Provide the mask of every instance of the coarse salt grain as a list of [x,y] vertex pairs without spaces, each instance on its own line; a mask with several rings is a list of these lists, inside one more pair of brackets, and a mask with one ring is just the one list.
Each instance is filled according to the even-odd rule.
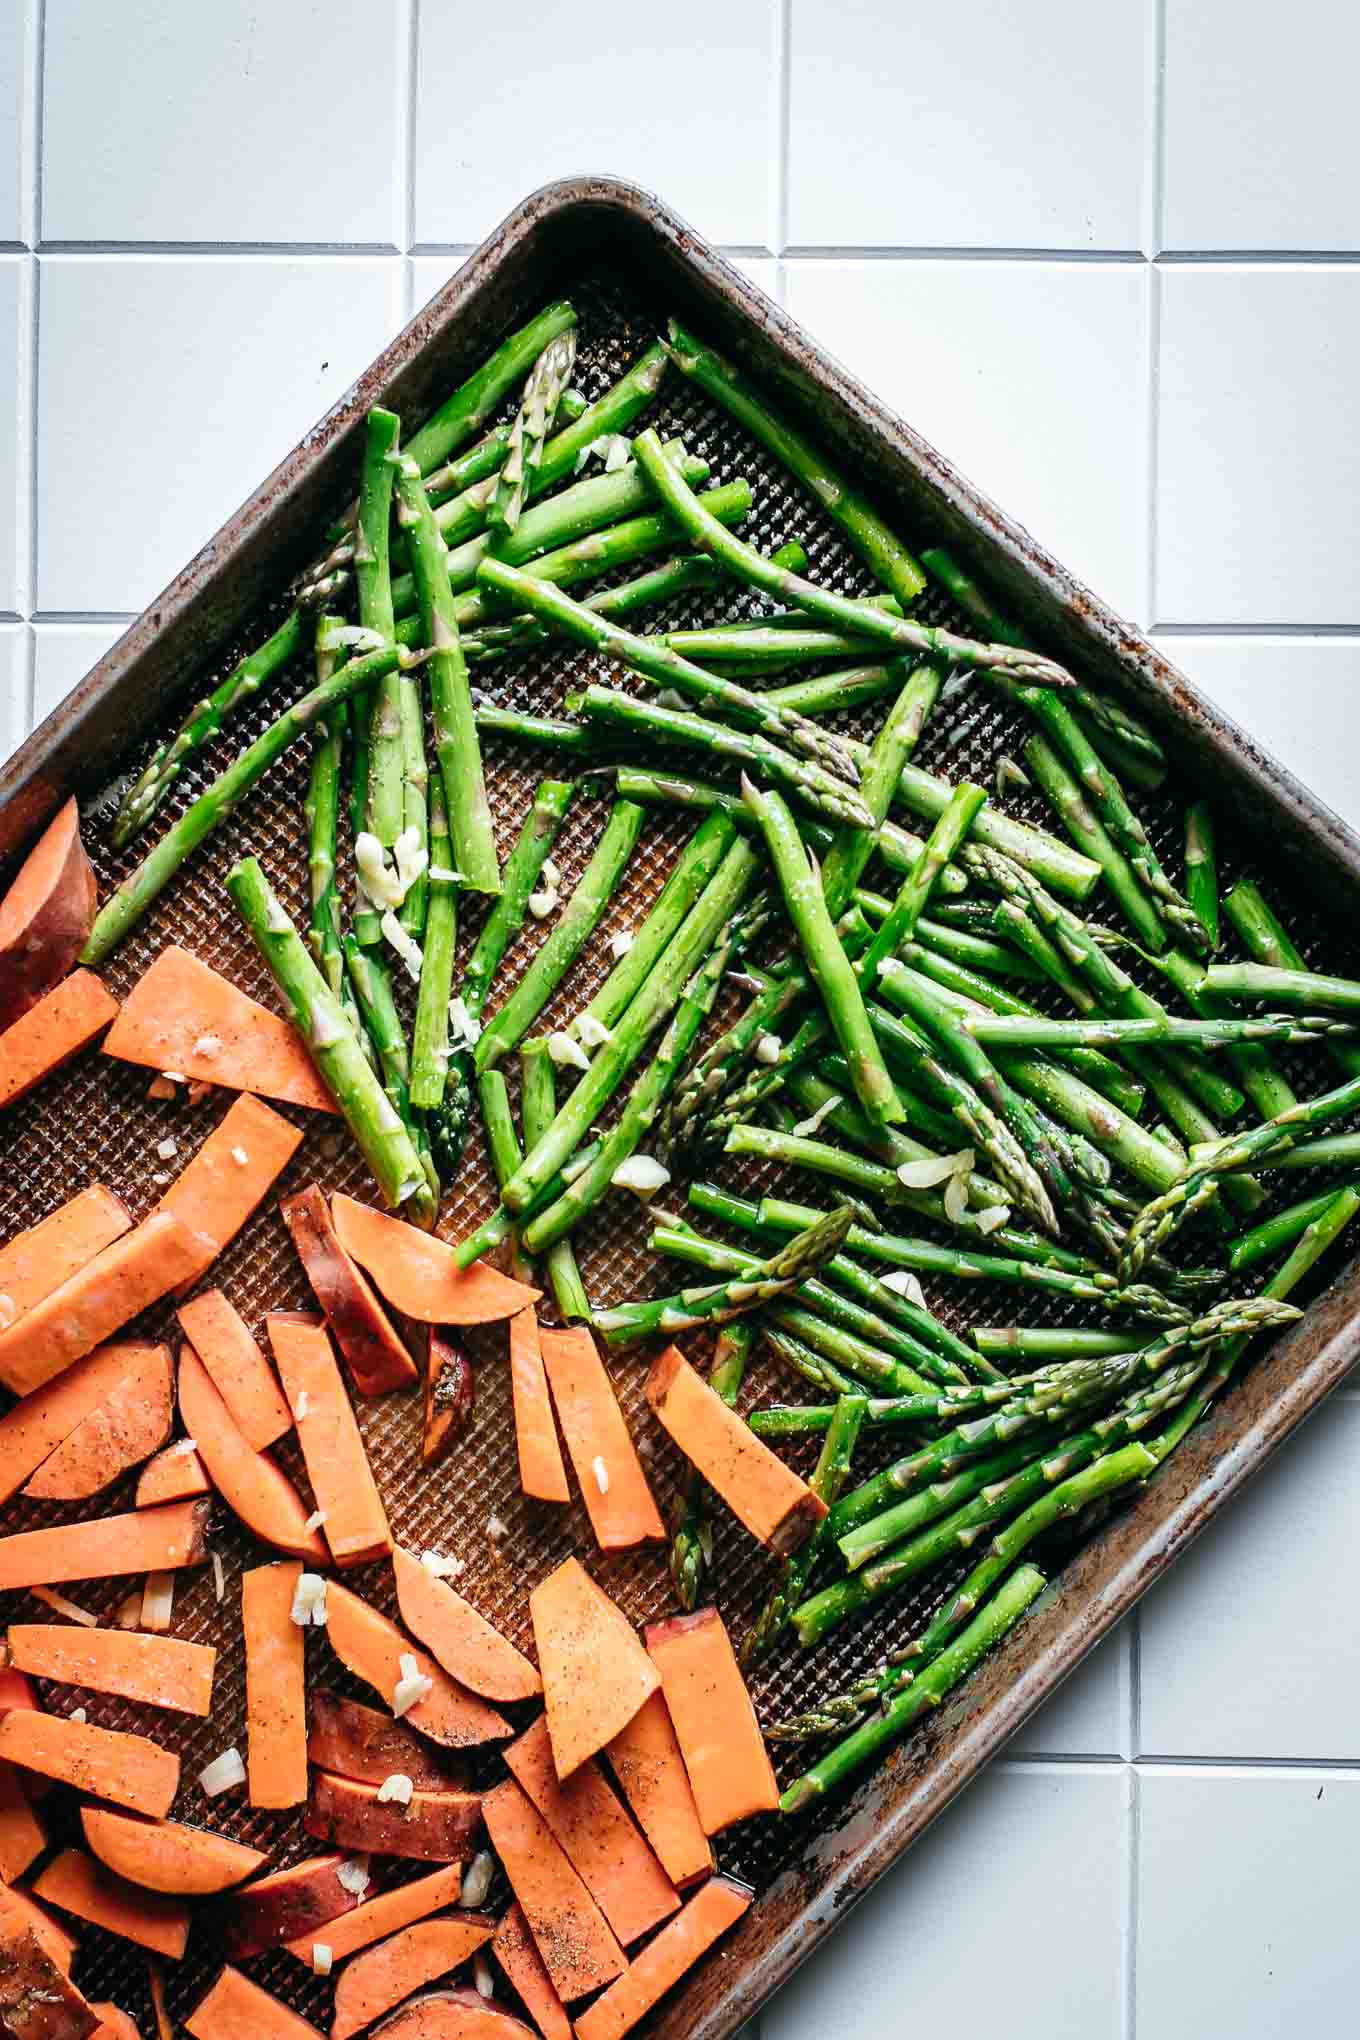
[[247,1150],[239,1145],[234,1145],[230,1152],[233,1161],[237,1166],[246,1167],[249,1162],[249,1156]]
[[219,1053],[223,1045],[221,1038],[214,1033],[206,1033],[195,1040],[193,1053],[202,1058],[211,1060]]
[[151,1181],[157,1188],[166,1186],[173,1180],[170,1173],[166,1171],[152,1172]]
[[465,1569],[465,1561],[456,1556],[446,1556],[432,1550],[427,1550],[421,1553],[421,1564],[436,1577],[445,1578],[453,1578],[459,1576]]
[[74,1709],[68,1718],[73,1722],[83,1725],[88,1724],[88,1710],[82,1706]]
[[310,1410],[310,1399],[307,1390],[300,1390],[298,1394],[294,1412],[296,1421],[300,1421],[307,1417]]
[[215,1598],[220,1603],[225,1597],[225,1574],[222,1560],[219,1554],[215,1551],[210,1554],[213,1575]]
[[592,1473],[599,1492],[602,1496],[608,1493],[610,1485],[609,1472],[602,1456],[596,1455],[592,1461]]
[[327,1519],[327,1512],[319,1508],[310,1515],[304,1526],[309,1532],[318,1530],[323,1527]]
[[493,1540],[499,1539],[507,1535],[507,1525],[494,1512],[487,1517],[485,1528],[487,1537]]
[[333,1962],[333,1950],[329,1944],[314,1942],[312,1946],[312,1966],[315,1974],[324,1976],[331,1974]]

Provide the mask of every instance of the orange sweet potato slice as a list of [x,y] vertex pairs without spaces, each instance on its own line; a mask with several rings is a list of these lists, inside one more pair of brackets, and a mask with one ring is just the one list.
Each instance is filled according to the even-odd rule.
[[545,1717],[541,1717],[505,1751],[506,1763],[592,1895],[621,1944],[627,1946],[676,1911],[681,1902],[675,1888],[614,1793],[601,1768],[592,1759],[579,1766],[564,1783],[557,1778]]
[[235,1308],[221,1290],[209,1288],[179,1306],[177,1314],[183,1330],[232,1415],[240,1431],[254,1451],[264,1451],[292,1429],[292,1416],[268,1361]]
[[324,1518],[324,1535],[333,1560],[341,1568],[363,1564],[387,1553],[392,1545],[385,1511],[327,1330],[316,1319],[300,1314],[280,1313],[266,1319],[267,1334],[293,1416],[309,1480]]
[[802,1547],[827,1512],[827,1505],[749,1427],[672,1345],[663,1350],[652,1363],[646,1386],[647,1401],[675,1444],[755,1538],[782,1557]]
[[128,2013],[110,2001],[92,2003],[91,2009],[100,2021],[91,2040],[142,2040],[140,2029]]
[[509,1359],[521,1490],[530,1498],[563,1504],[571,1498],[557,1434],[543,1359],[536,1311],[531,1305],[509,1320]]
[[0,1886],[0,2028],[9,2040],[88,2040],[100,2024],[97,2014],[68,1978],[69,1963],[63,1965],[31,1915],[37,1910],[26,1906],[19,1895]]
[[10,1763],[0,1763],[0,1884],[8,1885],[17,1881],[46,1848],[48,1839],[45,1825],[16,1769]]
[[606,1755],[635,1817],[672,1882],[680,1889],[711,1873],[714,1865],[713,1851],[699,1819],[692,1789],[663,1693],[657,1690],[606,1747]]
[[626,1960],[605,1918],[536,1809],[516,1781],[508,1778],[483,1800],[483,1813],[490,1838],[522,1909],[539,1952],[560,1997],[567,2003],[603,1986],[624,1971]]
[[144,1341],[117,1341],[105,1345],[81,1359],[0,1417],[0,1504],[9,1499],[77,1426],[117,1392],[125,1376],[139,1372],[148,1349]]
[[0,1382],[20,1396],[27,1395],[82,1358],[183,1281],[190,1280],[202,1261],[202,1243],[169,1212],[162,1210],[114,1242],[0,1334]]
[[489,1699],[505,1702],[523,1701],[543,1691],[537,1669],[458,1593],[410,1553],[397,1546],[393,1553],[399,1611],[406,1627],[427,1646],[447,1672],[465,1686]]
[[190,1921],[189,1908],[180,1900],[131,1884],[82,1851],[71,1848],[62,1852],[36,1880],[34,1890],[40,1898],[81,1919],[175,1961],[183,1957]]
[[728,1877],[717,1876],[700,1887],[681,1910],[630,1964],[628,1969],[576,2021],[577,2040],[622,2040],[749,1907],[753,1893]]
[[475,1378],[465,1349],[438,1328],[428,1327],[426,1367],[424,1371],[421,1451],[423,1464],[429,1468],[439,1463],[469,1427],[475,1404]]
[[383,1296],[400,1312],[418,1322],[456,1326],[495,1322],[512,1316],[537,1299],[540,1292],[510,1279],[480,1260],[463,1270],[456,1266],[453,1247],[405,1222],[337,1193],[330,1200],[335,1229],[345,1250],[369,1272]]
[[642,1542],[665,1540],[665,1528],[593,1336],[587,1328],[575,1327],[564,1330],[539,1329],[540,1346],[555,1408],[597,1541],[604,1552],[628,1549]]
[[24,1891],[0,1887],[0,1913],[7,1923],[23,1922],[29,1926],[61,1972],[69,1975],[80,1946],[79,1935],[54,1916]]
[[320,2040],[317,2029],[235,1968],[227,1966],[220,1972],[213,1985],[184,2020],[185,2029],[196,2040]]
[[200,1242],[199,1261],[193,1275],[177,1284],[182,1292],[192,1285],[244,1226],[271,1189],[301,1143],[302,1134],[278,1113],[248,1093],[238,1097],[161,1200],[160,1210],[172,1213]]
[[279,1206],[313,1290],[346,1361],[358,1393],[375,1396],[413,1384],[418,1377],[415,1363],[371,1286],[339,1240],[322,1191],[314,1183]]
[[408,1804],[378,1798],[381,1787],[317,1771],[312,1776],[305,1818],[306,1831],[317,1839],[358,1852],[382,1854],[438,1863],[464,1861],[470,1852],[472,1835],[481,1821],[481,1796],[465,1792],[433,1793],[414,1791]]
[[159,1452],[146,1463],[139,1477],[135,1493],[135,1506],[142,1508],[168,1501],[187,1499],[210,1494],[211,1481],[194,1445],[189,1440],[181,1440]]
[[328,1547],[318,1531],[306,1528],[311,1512],[275,1461],[249,1447],[192,1345],[181,1349],[178,1386],[181,1417],[215,1488],[251,1532],[278,1549],[321,1565],[327,1563]]
[[8,1326],[130,1229],[133,1221],[122,1201],[101,1185],[92,1185],[28,1229],[14,1236],[0,1251],[0,1330]]
[[8,1632],[11,1661],[18,1668],[37,1677],[111,1694],[142,1704],[156,1706],[206,1718],[210,1713],[217,1650],[169,1637],[61,1624],[12,1624]]
[[346,1965],[337,1982],[331,2040],[347,2040],[407,1998],[455,1970],[491,1938],[495,1922],[472,1913],[414,1923]]
[[716,1609],[709,1607],[648,1626],[645,1634],[648,1653],[661,1674],[663,1690],[705,1832],[711,1836],[756,1813],[778,1808],[778,1790],[758,1722],[725,1628]]
[[530,1609],[544,1690],[547,1722],[558,1778],[564,1779],[614,1738],[661,1683],[660,1675],[624,1616],[574,1558],[568,1558],[530,1593]]
[[80,839],[78,807],[73,797],[63,804],[26,858],[0,904],[0,1029],[12,1024],[73,968],[93,925],[97,902],[96,880]]
[[457,1903],[460,1894],[461,1868],[457,1864],[446,1866],[365,1901],[342,1918],[328,1924],[318,1935],[304,1934],[286,1944],[289,1952],[312,1968],[314,1939],[324,1939],[336,1963],[417,1921]]
[[309,1761],[320,1769],[366,1783],[380,1784],[395,1772],[410,1777],[416,1789],[437,1792],[460,1791],[467,1783],[466,1763],[425,1742],[417,1732],[377,1709],[323,1691],[311,1694],[307,1754]]
[[293,1025],[249,997],[188,950],[173,945],[163,949],[130,994],[102,1052],[157,1071],[172,1071],[189,1079],[264,1096],[331,1114],[337,1110]]
[[118,1004],[93,972],[79,969],[46,994],[0,1034],[0,1109],[17,1102],[94,1042],[116,1017]]
[[373,2040],[432,2040],[533,2040],[532,2030],[507,2010],[483,1998],[474,1990],[456,1988],[432,1992],[408,2002],[373,2029]]
[[0,1758],[38,1772],[90,1795],[159,1819],[167,1813],[178,1785],[179,1758],[145,1736],[105,1729],[57,1716],[14,1710],[0,1717]]
[[35,1499],[69,1501],[89,1499],[156,1452],[169,1436],[173,1419],[174,1377],[170,1349],[163,1345],[146,1345],[138,1349],[138,1359],[33,1474],[23,1492]]
[[151,1571],[166,1571],[207,1561],[206,1531],[210,1505],[200,1500],[19,1533],[0,1538],[0,1591]]
[[278,1809],[300,1804],[307,1794],[307,1747],[304,1630],[290,1618],[292,1605],[302,1567],[299,1561],[249,1569],[242,1578],[242,1624],[246,1657],[248,1794],[253,1806]]
[[265,1853],[214,1833],[167,1820],[145,1821],[103,1807],[87,1806],[80,1810],[86,1844],[103,1865],[126,1881],[149,1890],[184,1897],[215,1895],[259,1872],[268,1860]]
[[571,2022],[538,1951],[520,1905],[516,1900],[501,1921],[492,1942],[492,1952],[529,2013],[543,2040],[572,2040]]
[[359,1898],[341,1882],[338,1873],[353,1860],[345,1854],[329,1853],[305,1860],[240,1887],[215,1902],[203,1916],[214,1944],[230,1962],[243,1961],[303,1935],[321,1938],[319,1930],[355,1908]]
[[326,1635],[332,1648],[351,1672],[378,1693],[389,1707],[402,1674],[401,1656],[414,1657],[418,1674],[432,1680],[432,1689],[405,1712],[404,1722],[433,1741],[452,1748],[471,1747],[510,1735],[509,1725],[498,1712],[450,1678],[432,1658],[412,1644],[395,1624],[337,1582],[328,1586]]

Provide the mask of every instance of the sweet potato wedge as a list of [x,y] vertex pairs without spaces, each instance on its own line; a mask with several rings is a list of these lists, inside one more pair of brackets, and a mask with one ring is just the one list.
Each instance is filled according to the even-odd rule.
[[711,1878],[695,1892],[678,1915],[633,1959],[627,1970],[576,2021],[577,2040],[621,2040],[746,1911],[753,1900],[749,1889],[724,1876]]
[[8,1027],[72,970],[89,934],[97,906],[96,880],[80,839],[78,807],[73,797],[64,802],[28,855],[0,903],[0,1028]]
[[167,1820],[145,1821],[103,1807],[85,1806],[80,1811],[86,1843],[94,1856],[119,1877],[144,1889],[184,1897],[216,1895],[258,1873],[268,1860],[265,1853],[214,1833]]
[[530,1593],[530,1609],[544,1691],[547,1721],[558,1778],[564,1779],[614,1738],[661,1683],[660,1675],[626,1619],[574,1558],[568,1558]]
[[557,1779],[545,1716],[540,1718],[504,1752],[507,1765],[592,1895],[620,1943],[626,1947],[677,1910],[681,1901],[676,1890],[593,1759],[579,1766],[564,1784]]
[[169,1347],[149,1344],[139,1347],[137,1360],[34,1473],[23,1490],[30,1498],[65,1501],[83,1500],[102,1491],[158,1450],[170,1435],[174,1404],[174,1371]]
[[432,1680],[432,1690],[410,1708],[403,1717],[406,1724],[435,1742],[451,1748],[471,1747],[510,1735],[510,1726],[498,1712],[450,1678],[433,1659],[413,1645],[395,1624],[338,1583],[330,1583],[327,1594],[327,1638],[339,1658],[354,1675],[375,1690],[389,1707],[401,1676],[401,1656],[414,1656],[418,1673]]
[[92,2002],[91,2009],[100,2022],[92,2036],[92,2040],[142,2040],[141,2031],[129,2014],[111,2002]]
[[444,1580],[436,1576],[411,1553],[397,1546],[392,1553],[401,1620],[459,1683],[492,1700],[510,1702],[528,1699],[543,1691],[537,1669]]
[[180,1354],[178,1388],[181,1417],[214,1487],[251,1532],[276,1548],[323,1566],[328,1560],[328,1548],[319,1531],[306,1528],[311,1512],[276,1462],[249,1446],[192,1346],[184,1346]]
[[12,1239],[0,1250],[0,1329],[7,1327],[95,1257],[100,1252],[132,1228],[132,1219],[122,1201],[104,1187],[94,1184]]
[[179,1758],[147,1737],[121,1731],[112,1731],[58,1716],[13,1710],[0,1717],[0,1759],[28,1768],[94,1797],[159,1819],[167,1813],[178,1785]]
[[633,1814],[673,1883],[680,1889],[712,1873],[714,1865],[713,1851],[700,1821],[691,1786],[663,1692],[653,1692],[630,1722],[606,1745],[606,1755]]
[[0,1334],[0,1383],[24,1397],[82,1358],[193,1273],[201,1259],[202,1245],[170,1212],[158,1212],[105,1249]]
[[428,1327],[426,1365],[424,1370],[421,1455],[427,1469],[439,1463],[467,1429],[472,1419],[475,1403],[475,1378],[465,1349],[437,1327]]
[[89,2040],[99,2023],[96,2013],[68,1978],[69,1963],[63,1968],[17,1895],[0,1886],[0,2030],[8,2040]]
[[408,1927],[348,1963],[337,1980],[331,2040],[347,2040],[407,1998],[455,1970],[491,1939],[496,1923],[483,1915],[471,1913],[419,1922]]
[[753,1536],[778,1556],[789,1556],[806,1542],[827,1512],[827,1504],[765,1444],[671,1344],[656,1356],[645,1387],[648,1403],[675,1444]]
[[596,1540],[606,1552],[628,1549],[646,1541],[664,1541],[666,1531],[593,1336],[584,1326],[561,1330],[539,1329],[540,1346],[554,1405]]
[[217,1650],[168,1637],[133,1634],[121,1630],[51,1624],[12,1624],[7,1634],[13,1665],[37,1677],[115,1695],[137,1702],[206,1718],[210,1713]]
[[313,1290],[345,1358],[358,1393],[374,1396],[412,1385],[417,1379],[416,1364],[368,1281],[338,1239],[323,1192],[314,1183],[279,1206]]
[[117,1015],[118,1004],[93,972],[79,969],[43,997],[0,1034],[0,1109],[17,1102],[94,1042]]
[[179,1323],[244,1437],[254,1451],[262,1452],[292,1429],[292,1416],[269,1362],[223,1291],[209,1288],[178,1306]]
[[345,1250],[368,1271],[384,1298],[406,1317],[429,1324],[460,1326],[495,1322],[510,1317],[537,1300],[541,1292],[514,1281],[480,1260],[464,1270],[456,1266],[453,1248],[428,1233],[337,1192],[330,1201],[335,1229]]
[[48,1845],[46,1828],[14,1766],[0,1762],[0,1885],[9,1885],[17,1881]]
[[182,1294],[200,1277],[242,1228],[272,1188],[301,1143],[302,1134],[283,1117],[254,1096],[242,1094],[233,1104],[162,1198],[160,1210],[173,1214],[200,1241],[199,1260],[194,1274],[177,1285]]
[[323,1939],[337,1962],[456,1902],[460,1894],[461,1867],[451,1864],[365,1901],[343,1917],[327,1925],[317,1935],[305,1934],[286,1944],[288,1950],[309,1968],[313,1967],[313,1940]]
[[359,1898],[342,1884],[337,1873],[353,1859],[343,1853],[326,1853],[262,1877],[223,1896],[203,1915],[214,1943],[229,1962],[242,1961],[302,1936],[318,1938],[320,1929],[354,1909]]
[[80,1946],[79,1935],[42,1906],[25,1891],[0,1887],[0,1911],[9,1925],[21,1921],[29,1926],[61,1972],[69,1975]]
[[543,2040],[572,2040],[571,2022],[538,1951],[520,1905],[517,1900],[502,1918],[492,1942],[492,1952],[529,2013]]
[[97,1349],[16,1405],[0,1418],[0,1504],[7,1500],[91,1412],[116,1392],[124,1376],[139,1370],[147,1349],[144,1342],[118,1340]]
[[38,1896],[67,1913],[175,1961],[183,1957],[190,1923],[189,1908],[178,1899],[131,1884],[79,1849],[66,1849],[42,1873],[33,1886]]
[[0,1537],[0,1591],[150,1571],[172,1570],[205,1562],[209,1504],[197,1500]]
[[454,2040],[533,2040],[532,2030],[506,2009],[480,1997],[475,1990],[454,1988],[430,1993],[410,2001],[373,2029],[373,2040]]
[[196,2040],[319,2040],[318,2030],[235,1968],[228,1966],[221,1971],[213,1985],[184,2020],[185,2030]]
[[312,1765],[346,1778],[379,1785],[395,1772],[409,1776],[417,1790],[443,1792],[463,1790],[467,1782],[467,1764],[426,1742],[403,1722],[365,1705],[322,1691],[311,1696],[307,1756]]
[[646,1627],[646,1649],[661,1676],[663,1690],[704,1830],[710,1836],[757,1813],[778,1808],[778,1789],[753,1707],[724,1626],[716,1608],[709,1607]]
[[605,1918],[536,1809],[516,1781],[508,1778],[483,1800],[483,1813],[489,1836],[525,1916],[540,1955],[560,1997],[567,2003],[610,1982],[626,1968],[626,1960]]
[[242,1578],[242,1625],[246,1658],[248,1795],[253,1806],[277,1809],[299,1805],[307,1795],[307,1741],[304,1637],[302,1628],[291,1620],[291,1608],[302,1568],[300,1560],[250,1569]]
[[319,1078],[304,1045],[290,1023],[252,999],[186,949],[172,945],[164,948],[130,993],[117,1023],[104,1043],[104,1053],[152,1069],[333,1114],[337,1108]]
[[471,1838],[480,1821],[481,1799],[475,1792],[431,1793],[414,1791],[408,1805],[378,1798],[381,1787],[314,1770],[303,1824],[312,1837],[358,1853],[375,1853],[437,1863],[463,1862],[471,1852]]
[[328,1333],[319,1321],[301,1314],[280,1314],[266,1318],[267,1334],[294,1419],[309,1480],[324,1518],[325,1540],[335,1564],[344,1568],[368,1563],[391,1550],[391,1537],[386,1515]]
[[135,1507],[142,1508],[169,1501],[188,1499],[211,1494],[212,1485],[195,1445],[186,1439],[166,1447],[149,1460],[140,1474],[135,1492]]
[[521,1490],[530,1498],[557,1503],[569,1502],[570,1495],[553,1413],[543,1359],[536,1311],[531,1305],[509,1320],[509,1359]]

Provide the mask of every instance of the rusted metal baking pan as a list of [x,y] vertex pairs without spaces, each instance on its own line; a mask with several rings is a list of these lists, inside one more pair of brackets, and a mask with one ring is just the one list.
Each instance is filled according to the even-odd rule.
[[[267,624],[286,583],[355,486],[364,411],[378,399],[416,419],[534,308],[564,292],[581,303],[583,375],[607,380],[676,312],[730,354],[852,472],[911,544],[947,543],[1043,647],[1139,709],[1163,734],[1181,781],[1214,795],[1222,821],[1224,866],[1237,878],[1269,854],[1268,882],[1307,938],[1355,925],[1360,898],[1360,841],[1167,663],[651,195],[612,179],[588,178],[552,185],[523,203],[155,602],[0,773],[0,859],[9,856],[68,791],[81,795],[102,886],[127,867],[104,847],[99,796]],[[756,1884],[758,1901],[722,1949],[672,1996],[646,2030],[678,2040],[725,2040],[769,1995],[1360,1358],[1360,1287],[1352,1265],[1267,1352],[1145,1492],[1060,1569],[1055,1586],[944,1708],[848,1796],[797,1822],[768,1821],[722,1843],[722,1862]],[[413,1421],[390,1400],[360,1413],[397,1534],[410,1543],[467,1540],[466,1591],[517,1640],[525,1639],[524,1584],[573,1546],[591,1553],[581,1516],[550,1525],[514,1500],[504,1385],[489,1366],[479,1376],[479,1426],[442,1491],[412,1476]],[[0,1183],[0,1237],[40,1216],[90,1170],[144,1207],[136,1158],[160,1123],[127,1078],[95,1067],[8,1121]],[[303,759],[287,759],[170,891],[110,967],[121,990],[166,940],[184,940],[267,1000],[258,962],[220,901],[221,872],[249,844],[297,900]],[[816,573],[853,592],[867,584],[824,520],[730,423],[683,389],[662,389],[666,428],[687,431],[718,473],[749,472],[757,486],[753,534],[762,545],[797,536],[810,545]],[[216,1272],[249,1317],[305,1299],[276,1219],[263,1213]],[[803,1659],[787,1651],[756,1686],[767,1716],[809,1703],[892,1642],[891,1629]],[[582,1245],[591,1294],[605,1302],[653,1280],[643,1224],[613,1213]],[[1007,739],[1006,707],[979,693],[954,731],[929,729],[921,757],[952,776],[982,777]],[[214,1722],[181,1733],[186,1775],[239,1734],[240,1665],[226,1663]],[[665,1568],[648,1555],[598,1569],[635,1621],[667,1607]],[[492,683],[524,707],[555,706],[582,656],[556,647],[548,658]],[[502,843],[513,833],[538,763],[489,748]],[[737,1536],[718,1593],[729,1620],[751,1612],[769,1576]],[[311,1128],[296,1171],[363,1190],[353,1159]],[[90,1994],[140,2002],[130,1956],[102,1947],[91,1954]],[[451,1192],[444,1230],[462,1231],[490,1198],[484,1165],[473,1156]],[[276,1862],[307,1852],[301,1836],[280,1844],[277,1821],[214,1803],[213,1824],[276,1845]],[[308,2017],[321,2016],[323,1986],[277,1957],[260,1976]],[[954,1324],[1011,1315],[1006,1292],[988,1288],[930,1300]],[[209,1590],[188,1596],[175,1633],[229,1644],[230,1631]],[[207,763],[215,769],[303,679],[295,673],[221,738]],[[661,821],[627,907],[643,908],[683,824]],[[172,1988],[180,2017],[207,1980],[212,1956],[192,1944]],[[490,1509],[508,1516],[508,1544],[489,1556],[481,1532]],[[227,1523],[218,1535],[231,1580],[249,1552]],[[617,1376],[635,1428],[641,1425],[635,1372]],[[140,1726],[119,1704],[91,1705],[91,1719]],[[1169,837],[1175,795],[1147,817],[1155,836]],[[584,856],[589,824],[563,853],[571,875]],[[657,1450],[657,1486],[664,1496],[678,1470]],[[179,804],[202,783],[188,773]]]

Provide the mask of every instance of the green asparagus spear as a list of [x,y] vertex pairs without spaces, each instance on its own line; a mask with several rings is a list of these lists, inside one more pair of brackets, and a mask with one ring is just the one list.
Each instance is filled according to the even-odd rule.
[[661,1299],[632,1302],[593,1312],[592,1323],[611,1345],[656,1336],[670,1337],[705,1324],[717,1324],[752,1312],[796,1287],[838,1251],[853,1219],[850,1207],[844,1205],[827,1214],[750,1272],[718,1283],[687,1289]]
[[449,869],[452,852],[441,778],[436,774],[430,786],[430,823],[431,869],[422,963],[412,1041],[410,1103],[419,1111],[440,1107],[446,1089],[449,1055],[449,1009],[456,941],[457,887]]
[[[739,1654],[743,1668],[749,1668],[774,1645],[785,1628],[794,1607],[798,1605],[824,1547],[827,1517],[823,1517],[802,1549],[784,1559],[780,1580],[743,1638]],[[809,1485],[816,1496],[830,1507],[850,1474],[857,1438],[867,1410],[866,1398],[855,1393],[838,1397]]]
[[516,528],[534,477],[542,463],[547,440],[575,362],[576,339],[574,327],[555,337],[544,349],[531,369],[521,404],[511,428],[509,443],[486,514],[487,529],[494,533],[511,533]]
[[[1223,902],[1224,912],[1245,947],[1256,962],[1297,971],[1306,968],[1304,958],[1256,885],[1249,881],[1241,881],[1228,893]],[[1332,1060],[1349,1075],[1360,1074],[1360,1045],[1338,1040],[1331,1047]]]
[[[712,1493],[702,1476],[691,1467],[680,1513],[672,1535],[669,1556],[670,1577],[683,1607],[690,1612],[698,1605],[711,1564],[713,1541],[711,1519]],[[708,1377],[709,1385],[728,1407],[735,1407],[756,1329],[750,1318],[732,1320],[719,1327]]]
[[1201,924],[1210,953],[1218,947],[1220,919],[1215,841],[1212,814],[1207,802],[1197,801],[1187,809],[1185,821],[1185,855],[1187,897]]
[[[526,1150],[533,1151],[541,1143],[557,1119],[555,1068],[545,1038],[526,1041],[521,1045],[521,1109]],[[543,1259],[560,1315],[567,1324],[591,1322],[591,1307],[571,1242],[566,1237],[551,1244]],[[509,1178],[500,1182],[504,1200]]]

